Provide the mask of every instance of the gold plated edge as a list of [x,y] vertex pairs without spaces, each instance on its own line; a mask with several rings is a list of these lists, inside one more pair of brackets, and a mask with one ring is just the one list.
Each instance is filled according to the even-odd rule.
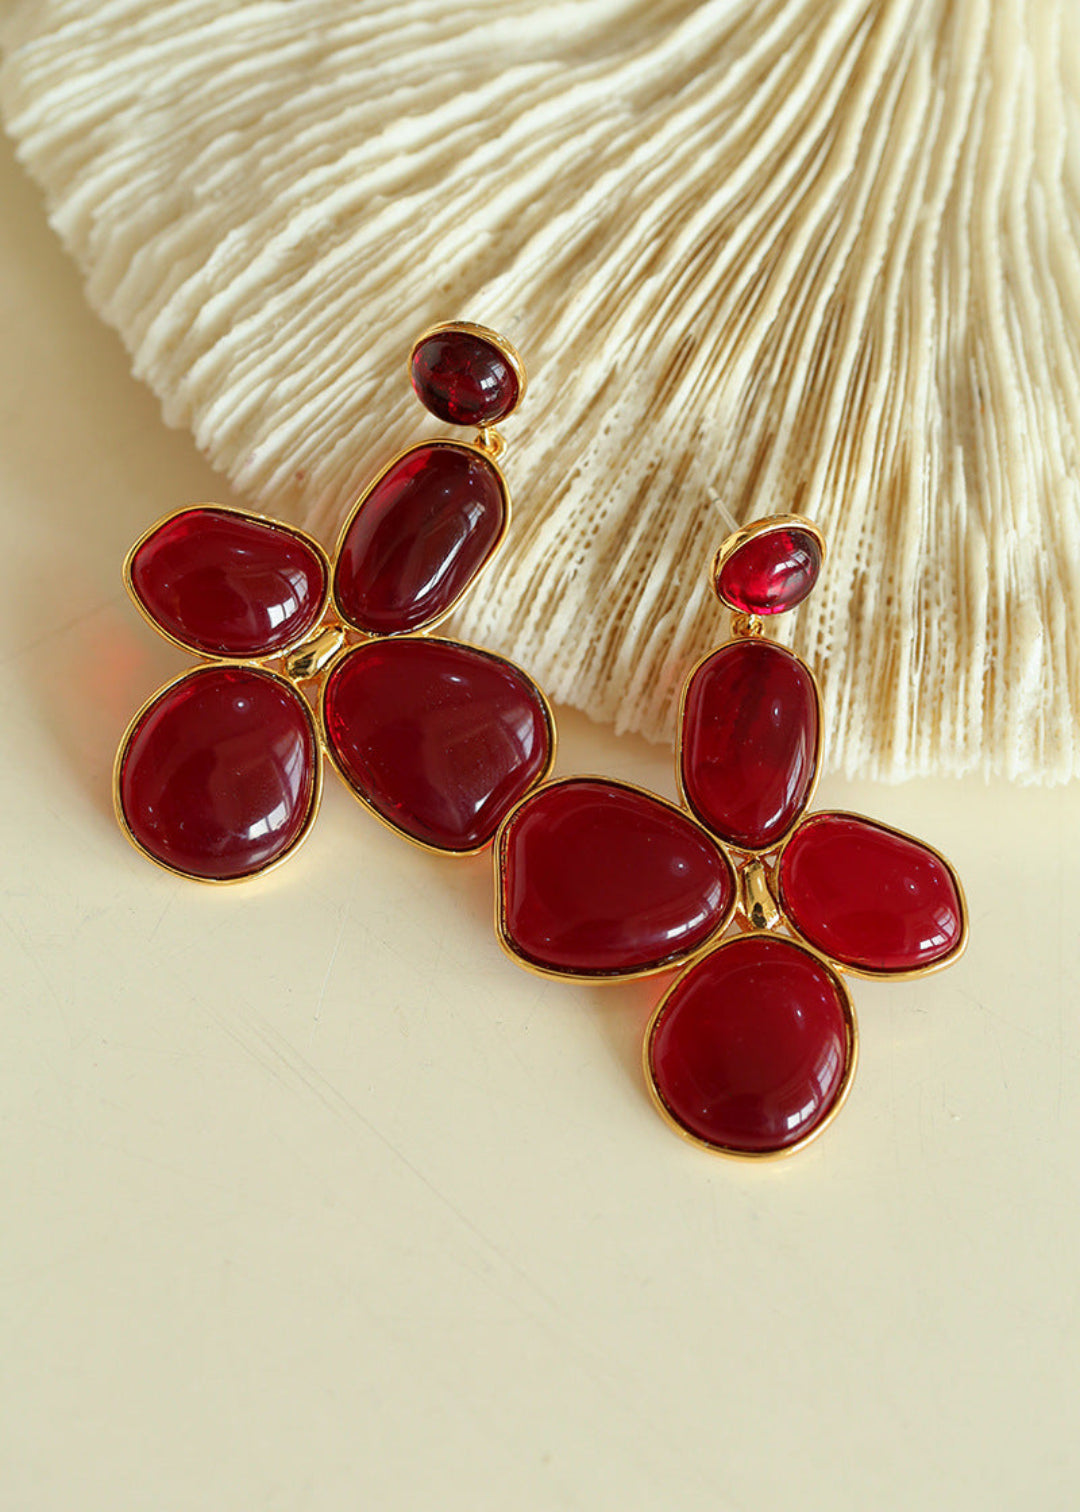
[[[125,590],[140,615],[160,637],[192,655],[199,656],[220,665],[231,664],[257,665],[286,658],[321,626],[331,599],[333,583],[333,566],[324,548],[316,538],[301,528],[255,511],[213,502],[203,502],[188,505],[169,512],[144,531],[126,553],[121,570]],[[141,547],[164,526],[186,514],[200,511],[210,511],[227,514],[268,526],[299,539],[315,552],[324,572],[324,586],[316,616],[306,629],[280,648],[251,657],[243,658],[205,650],[173,635],[155,620],[144,605],[134,585],[132,571],[134,560]]]
[[825,1116],[802,1138],[780,1149],[749,1151],[710,1143],[684,1126],[665,1102],[656,1083],[652,1063],[652,1046],[655,1032],[668,1003],[697,962],[686,968],[665,992],[652,1014],[643,1036],[642,1061],[646,1086],[655,1107],[664,1121],[685,1141],[710,1153],[732,1159],[759,1164],[787,1158],[814,1142],[831,1124],[847,1100],[857,1067],[859,1051],[858,1023],[850,991],[834,961],[803,941],[759,933],[738,935],[720,943],[712,953],[717,953],[745,939],[764,938],[782,939],[784,943],[814,959],[827,971],[838,991],[844,1013],[847,1043],[847,1056],[839,1088]]
[[437,323],[425,329],[413,342],[410,348],[407,361],[407,372],[411,388],[412,382],[412,365],[417,349],[432,336],[452,332],[459,332],[476,336],[488,342],[499,350],[513,369],[518,382],[518,391],[513,405],[492,424],[500,424],[519,407],[525,395],[528,384],[527,372],[524,362],[516,348],[508,339],[487,326],[467,321],[450,320]]
[[[710,581],[718,601],[733,613],[741,613],[740,609],[722,596],[719,587],[720,573],[730,558],[751,539],[785,529],[796,528],[804,531],[813,536],[817,542],[820,554],[820,568],[824,568],[827,552],[827,545],[822,531],[814,522],[799,514],[769,515],[751,522],[728,535],[714,554],[710,570]],[[764,617],[771,619],[786,611]]]
[[[969,916],[966,895],[960,878],[951,861],[933,845],[910,833],[871,817],[848,810],[824,809],[807,815],[784,841],[774,862],[775,891],[784,922],[805,948],[817,951],[837,969],[846,975],[885,981],[913,980],[931,975],[953,964],[963,955],[967,945],[969,930]],[[782,884],[782,861],[788,845],[803,822],[809,824],[821,818],[831,816],[855,820],[914,843],[934,855],[946,869],[955,887],[960,906],[961,930],[958,940],[945,955],[923,966],[905,970],[877,969],[853,965],[821,951],[805,938],[795,923],[784,898]]]
[[355,786],[338,761],[328,731],[325,706],[327,693],[335,671],[353,653],[384,642],[411,640],[450,645],[474,651],[512,668],[535,690],[544,716],[548,735],[548,756],[542,771],[516,804],[515,808],[546,782],[555,762],[557,745],[557,729],[553,711],[544,691],[530,674],[516,662],[490,649],[457,639],[415,633],[411,635],[380,636],[358,644],[346,644],[327,665],[317,701],[318,732],[325,755],[353,798],[386,828],[421,850],[447,858],[462,858],[476,856],[489,849],[497,841],[498,829],[492,838],[469,850],[451,850],[430,844],[415,837],[381,813]]
[[[509,531],[512,517],[512,504],[510,490],[506,477],[494,456],[482,446],[459,438],[434,437],[413,443],[401,450],[384,465],[364,488],[347,515],[341,528],[333,551],[329,601],[337,618],[346,626],[371,638],[384,639],[410,638],[427,633],[446,620],[483,577],[498,553]],[[501,528],[486,555],[456,596],[439,614],[404,631],[388,632],[374,631],[345,615],[338,598],[336,578],[344,542],[359,512],[382,480],[404,459],[417,450],[429,448],[435,445],[464,451],[482,458],[493,469],[502,492],[504,508]]]
[[[272,871],[292,857],[311,832],[321,804],[323,784],[323,761],[319,727],[308,701],[293,682],[276,672],[247,661],[232,659],[204,663],[184,671],[167,682],[143,702],[126,726],[114,759],[112,777],[112,793],[114,813],[122,832],[137,851],[162,870],[188,880],[215,887],[230,886],[251,881]],[[238,876],[225,878],[207,877],[175,867],[157,857],[141,843],[130,827],[122,802],[121,777],[124,758],[131,740],[141,720],[157,702],[179,685],[212,671],[225,669],[234,667],[277,682],[291,693],[303,708],[311,733],[315,758],[312,791],[303,825],[291,844],[278,857],[261,867]]]
[[677,968],[688,967],[713,950],[735,915],[739,894],[738,874],[724,846],[709,832],[704,832],[718,850],[727,866],[731,882],[731,899],[721,919],[704,941],[689,952],[680,952],[668,957],[661,963],[622,973],[575,973],[542,966],[516,949],[506,926],[504,902],[504,884],[506,873],[505,848],[510,828],[522,806],[542,792],[577,782],[599,783],[642,794],[694,823],[698,822],[677,804],[635,783],[598,774],[579,773],[536,784],[505,816],[496,834],[493,855],[495,873],[494,928],[500,947],[518,966],[538,976],[554,980],[602,985],[622,983],[646,978]]
[[823,759],[824,714],[820,687],[813,669],[794,651],[766,637],[753,637],[753,643],[766,644],[797,662],[809,676],[815,699],[817,729],[812,778],[806,795],[793,822],[785,832],[764,847],[753,849],[722,836],[709,825],[691,801],[683,779],[683,751],[686,701],[692,681],[709,660],[732,645],[746,645],[747,637],[732,636],[700,657],[691,668],[683,682],[678,710],[675,746],[676,782],[682,806],[713,839],[744,857],[756,859],[769,855],[785,845],[802,821],[813,801],[820,778]]

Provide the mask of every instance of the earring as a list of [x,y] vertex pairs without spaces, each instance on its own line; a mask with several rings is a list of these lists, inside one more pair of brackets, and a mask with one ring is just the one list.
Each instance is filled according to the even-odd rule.
[[114,803],[120,826],[138,849],[167,870],[208,883],[234,882],[262,874],[294,853],[313,825],[321,794],[323,751],[361,804],[408,840],[445,855],[472,855],[490,844],[505,814],[547,776],[554,758],[555,724],[545,696],[519,667],[488,651],[431,634],[488,565],[510,525],[510,495],[497,459],[505,446],[495,425],[514,410],[525,392],[525,371],[513,347],[485,327],[451,322],[423,333],[410,353],[409,372],[417,396],[441,421],[476,428],[476,440],[426,440],[400,453],[373,480],[345,522],[332,562],[309,534],[253,513],[209,503],[182,510],[160,521],[135,544],[124,563],[124,582],[138,609],[160,634],[204,659],[156,693],[134,716],[120,744],[114,771]]
[[[728,537],[712,562],[712,586],[733,617],[731,637],[692,668],[682,693],[677,759],[681,807],[627,783],[587,776],[548,782],[509,812],[496,841],[497,932],[504,948],[524,966],[547,975],[585,980],[620,980],[684,966],[653,1015],[644,1039],[645,1077],[658,1111],[679,1134],[713,1151],[752,1159],[787,1154],[813,1140],[836,1115],[849,1090],[857,1058],[857,1021],[843,975],[907,978],[939,969],[959,957],[967,940],[966,906],[960,882],[947,860],[932,847],[877,822],[844,811],[807,814],[821,763],[821,700],[815,677],[799,656],[763,636],[765,618],[794,608],[812,591],[824,559],[824,541],[816,527],[797,515],[764,519]],[[718,943],[734,918],[739,933]]]

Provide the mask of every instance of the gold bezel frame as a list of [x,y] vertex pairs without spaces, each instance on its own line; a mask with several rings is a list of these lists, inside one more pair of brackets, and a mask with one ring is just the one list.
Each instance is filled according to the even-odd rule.
[[[512,501],[508,482],[497,460],[488,450],[476,443],[453,437],[436,437],[413,443],[400,451],[385,464],[365,487],[348,513],[338,535],[332,556],[329,602],[335,615],[345,628],[359,633],[369,639],[411,638],[429,632],[448,618],[467,594],[472,592],[488,570],[507,536],[512,519]],[[344,613],[338,598],[337,574],[341,563],[342,548],[352,526],[363,507],[384,478],[402,461],[416,451],[429,449],[434,446],[459,450],[481,458],[493,469],[501,490],[504,508],[501,527],[487,553],[452,600],[436,615],[404,630],[385,632],[361,625]]]
[[[503,820],[496,835],[493,853],[495,872],[495,932],[502,950],[520,967],[547,979],[607,985],[642,979],[677,968],[688,968],[716,948],[736,913],[739,895],[739,879],[737,870],[723,845],[682,807],[639,785],[623,780],[590,773],[579,773],[538,784],[513,806]],[[505,846],[509,830],[522,807],[541,793],[572,783],[593,783],[641,794],[676,813],[693,827],[701,830],[723,858],[731,880],[731,898],[721,920],[701,943],[689,951],[678,952],[659,963],[627,972],[611,973],[578,973],[542,966],[516,949],[506,926],[504,902]]]
[[[727,562],[750,540],[785,529],[801,529],[815,538],[820,552],[819,575],[825,564],[827,549],[823,533],[814,522],[798,514],[772,515],[751,522],[728,535],[714,554],[710,571],[710,580],[714,594],[723,607],[736,614],[748,612],[723,597],[719,585],[720,574]],[[771,620],[798,607],[812,591],[817,582],[816,578],[806,594],[793,604],[771,612],[753,611],[764,618]]]
[[460,640],[418,632],[411,635],[378,636],[358,643],[344,645],[325,668],[316,708],[319,736],[326,756],[349,793],[384,826],[419,849],[448,858],[464,858],[481,854],[497,842],[505,818],[500,823],[492,837],[478,846],[465,850],[452,850],[433,845],[410,834],[378,810],[343,770],[336,756],[327,726],[326,697],[334,674],[348,657],[369,647],[391,641],[399,642],[411,640],[423,643],[448,645],[467,650],[511,668],[536,692],[544,717],[548,735],[548,756],[542,772],[515,804],[512,812],[546,782],[556,760],[557,730],[554,715],[547,696],[531,676],[520,665],[497,652]]
[[[813,671],[807,663],[791,649],[763,636],[732,636],[707,652],[694,663],[684,680],[679,701],[675,747],[675,772],[680,801],[687,812],[714,840],[748,858],[762,858],[784,847],[806,815],[816,793],[821,771],[823,755],[823,709],[820,687]],[[812,778],[805,797],[794,820],[782,834],[762,848],[749,848],[718,833],[700,814],[690,799],[683,777],[683,753],[686,704],[690,687],[698,672],[712,659],[732,645],[763,644],[795,661],[808,675],[814,693],[817,725]]]
[[[255,511],[204,501],[169,512],[142,533],[126,554],[122,566],[123,582],[129,597],[146,623],[161,637],[191,655],[207,658],[218,664],[252,664],[285,659],[323,624],[332,596],[334,567],[321,543],[300,527],[284,523]],[[249,520],[300,540],[314,552],[324,570],[324,587],[316,616],[305,630],[279,648],[241,657],[233,653],[208,650],[180,639],[164,628],[150,613],[139,596],[133,581],[132,567],[138,551],[163,527],[186,514],[209,511]]]
[[[498,425],[515,412],[524,398],[528,384],[527,372],[521,356],[510,341],[491,328],[472,322],[450,320],[437,323],[427,328],[415,339],[410,348],[406,365],[406,369],[410,387],[415,392],[412,379],[412,366],[418,348],[431,337],[445,333],[456,332],[475,336],[489,343],[503,355],[513,370],[518,383],[518,391],[513,403],[505,412],[483,426],[468,424],[462,428],[486,430]],[[443,421],[449,424],[457,423],[452,421]],[[427,413],[434,415],[430,408]]]
[[[783,921],[799,943],[820,954],[844,974],[869,979],[889,981],[913,980],[934,974],[952,964],[962,956],[967,946],[969,927],[968,905],[962,882],[952,862],[937,848],[905,831],[862,814],[846,810],[824,809],[806,815],[782,843],[771,869],[774,893]],[[790,913],[784,899],[781,876],[783,859],[788,846],[803,823],[809,824],[823,817],[836,817],[854,820],[913,843],[932,854],[944,866],[954,885],[960,905],[961,931],[958,940],[945,955],[923,966],[902,970],[877,969],[854,965],[828,954],[805,937]]]
[[669,1002],[693,968],[702,963],[696,961],[687,967],[669,987],[652,1013],[643,1038],[642,1059],[645,1082],[653,1103],[665,1122],[686,1141],[712,1154],[727,1158],[758,1163],[787,1158],[813,1142],[829,1127],[847,1100],[857,1067],[859,1051],[858,1025],[851,993],[845,980],[833,961],[800,939],[793,939],[767,931],[756,931],[752,934],[741,934],[721,942],[711,954],[716,954],[747,939],[756,937],[779,940],[809,956],[825,969],[837,989],[843,1010],[847,1035],[847,1056],[839,1087],[826,1113],[808,1133],[784,1148],[750,1151],[714,1144],[689,1129],[680,1122],[664,1100],[657,1086],[652,1065],[652,1047],[656,1029]]
[[[119,826],[133,847],[160,869],[188,880],[212,886],[229,886],[252,881],[269,873],[292,857],[311,832],[318,814],[322,799],[324,760],[320,729],[310,705],[298,687],[285,676],[249,660],[217,659],[187,669],[163,685],[142,704],[128,723],[118,747],[113,766],[112,783],[113,807]],[[124,759],[132,738],[144,716],[159,702],[181,684],[209,673],[225,669],[240,669],[275,682],[288,690],[303,709],[311,734],[315,757],[312,793],[302,827],[288,847],[272,860],[250,871],[231,877],[215,877],[203,876],[172,865],[156,856],[142,844],[131,829],[122,802],[121,781]]]

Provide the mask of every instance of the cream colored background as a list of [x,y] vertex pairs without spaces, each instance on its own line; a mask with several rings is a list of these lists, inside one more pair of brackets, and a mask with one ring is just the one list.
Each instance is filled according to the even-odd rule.
[[[972,903],[972,947],[959,967],[921,984],[856,984],[863,1058],[847,1110],[818,1144],[794,1160],[759,1169],[712,1159],[672,1138],[650,1109],[638,1072],[638,1042],[657,984],[595,990],[546,983],[517,970],[494,945],[487,863],[455,865],[409,848],[368,818],[332,779],[314,836],[296,859],[266,881],[219,893],[154,870],[123,843],[111,817],[108,783],[114,744],[131,710],[184,658],[152,637],[122,595],[118,567],[129,542],[162,512],[224,491],[183,435],[166,432],[112,337],[86,313],[75,278],[5,148],[0,169],[0,403],[3,1039],[0,1055],[3,1183],[0,1507],[16,1512],[540,1512],[908,1512],[912,1509],[1070,1509],[1080,1505],[1080,1166],[1077,1015],[1080,792],[926,783],[891,789],[825,779],[820,796],[925,834],[957,861]],[[565,717],[559,770],[604,769],[671,792],[671,754]]]

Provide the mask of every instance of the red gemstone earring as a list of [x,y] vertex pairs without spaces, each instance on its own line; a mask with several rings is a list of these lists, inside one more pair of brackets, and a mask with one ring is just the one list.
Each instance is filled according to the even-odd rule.
[[[966,908],[959,879],[938,851],[885,825],[848,813],[821,812],[805,817],[822,759],[820,696],[814,676],[799,656],[762,636],[765,617],[792,609],[812,591],[825,554],[817,527],[796,515],[765,519],[730,536],[713,559],[712,583],[720,602],[733,613],[732,637],[693,667],[683,691],[677,764],[682,809],[625,783],[585,776],[548,782],[519,802],[503,822],[496,844],[497,931],[504,948],[524,966],[550,976],[613,981],[681,965],[685,968],[661,1001],[645,1034],[645,1080],[661,1114],[681,1135],[716,1152],[751,1158],[788,1154],[816,1137],[835,1116],[849,1089],[857,1057],[857,1022],[842,974],[905,977],[939,969],[959,956],[967,939]],[[733,918],[740,933],[720,941]]]
[[555,726],[546,698],[523,670],[491,652],[430,634],[488,564],[510,525],[510,496],[498,462],[504,440],[493,427],[514,409],[525,391],[525,369],[510,344],[484,327],[452,322],[424,333],[411,350],[409,372],[417,396],[440,420],[477,429],[476,440],[432,440],[408,448],[376,475],[342,530],[333,565],[317,542],[303,532],[245,511],[214,505],[186,508],[158,523],[135,544],[124,565],[124,581],[139,610],[164,637],[205,659],[155,694],[135,716],[121,741],[114,773],[114,802],[119,823],[135,846],[168,871],[221,884],[260,875],[289,856],[309,832],[319,805],[323,749],[355,796],[381,820],[413,842],[444,854],[471,855],[489,845],[507,812],[548,774],[554,758]]

